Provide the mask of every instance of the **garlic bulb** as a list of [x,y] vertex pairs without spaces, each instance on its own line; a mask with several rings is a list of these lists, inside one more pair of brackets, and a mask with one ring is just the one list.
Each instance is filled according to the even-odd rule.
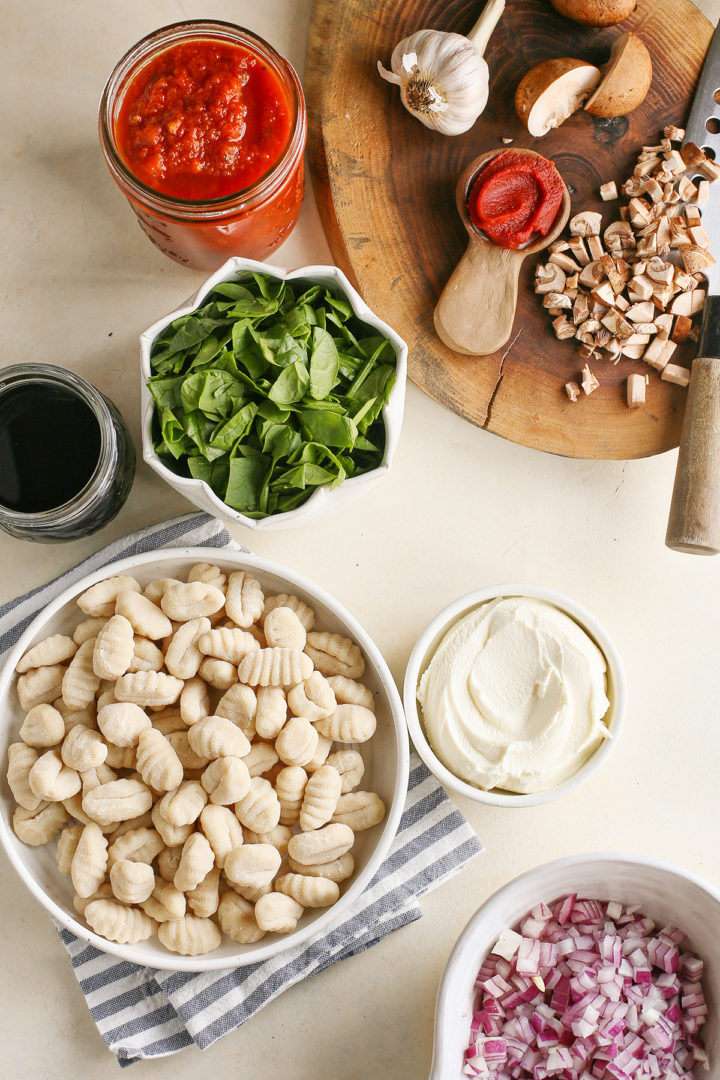
[[427,127],[452,136],[467,131],[485,108],[488,96],[489,70],[483,56],[489,38],[505,8],[505,0],[489,0],[477,23],[468,36],[435,30],[421,30],[402,40],[392,52],[390,72],[378,60],[378,69],[384,79],[400,86],[402,102],[408,110]]

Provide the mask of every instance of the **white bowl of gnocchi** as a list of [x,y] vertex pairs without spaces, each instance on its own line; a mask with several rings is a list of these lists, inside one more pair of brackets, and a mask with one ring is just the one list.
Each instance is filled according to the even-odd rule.
[[407,791],[409,747],[401,701],[383,656],[357,621],[325,591],[290,570],[246,553],[197,548],[160,550],[117,562],[91,575],[59,596],[28,628],[9,655],[0,676],[3,723],[0,729],[0,841],[25,885],[59,923],[99,949],[148,967],[188,971],[221,969],[255,963],[319,938],[345,915],[378,870],[397,831]]

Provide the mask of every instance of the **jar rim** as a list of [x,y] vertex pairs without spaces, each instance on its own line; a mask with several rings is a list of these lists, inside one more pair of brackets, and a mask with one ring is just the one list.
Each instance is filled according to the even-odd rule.
[[114,441],[114,428],[109,408],[104,397],[97,388],[75,372],[53,365],[41,363],[16,364],[0,370],[0,400],[6,391],[21,384],[34,383],[59,384],[65,389],[75,393],[91,410],[98,424],[100,436],[100,445],[96,467],[82,488],[69,499],[55,507],[40,512],[23,512],[15,510],[0,503],[0,521],[27,527],[31,525],[39,529],[60,527],[68,522],[77,511],[79,505],[95,488],[99,495],[111,478],[113,466],[112,457],[108,452]]
[[[269,197],[284,180],[304,148],[307,132],[305,101],[301,83],[293,65],[276,51],[265,39],[238,24],[223,20],[193,19],[169,24],[150,32],[130,48],[116,64],[106,83],[100,100],[98,121],[101,146],[106,162],[116,182],[126,187],[137,200],[164,214],[183,220],[233,214]],[[215,199],[186,199],[163,193],[151,187],[137,177],[125,162],[118,148],[114,127],[117,107],[133,76],[148,62],[174,45],[203,39],[221,40],[244,45],[272,66],[289,95],[289,103],[293,111],[293,121],[288,139],[279,156],[263,175],[246,187]]]

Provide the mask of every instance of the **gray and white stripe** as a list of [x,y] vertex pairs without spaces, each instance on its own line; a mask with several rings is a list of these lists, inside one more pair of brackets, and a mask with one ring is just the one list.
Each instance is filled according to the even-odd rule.
[[[140,1059],[169,1055],[194,1044],[203,1049],[243,1023],[287,988],[339,961],[362,952],[396,930],[421,917],[420,898],[459,871],[467,861],[482,850],[481,842],[421,761],[413,754],[411,758],[408,796],[398,832],[385,862],[345,919],[320,940],[249,967],[202,973],[162,971],[131,965],[85,944],[64,928],[59,931],[96,1026],[122,1066]],[[0,659],[45,604],[78,579],[110,562],[155,548],[179,546],[237,547],[221,524],[204,514],[196,513],[143,530],[111,545],[52,582],[0,608]]]

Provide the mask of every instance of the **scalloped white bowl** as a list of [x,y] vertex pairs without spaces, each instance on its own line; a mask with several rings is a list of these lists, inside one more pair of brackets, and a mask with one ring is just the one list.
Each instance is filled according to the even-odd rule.
[[709,1073],[696,1068],[696,1075],[711,1080],[720,1080],[720,1051],[716,1010],[720,1005],[720,892],[693,874],[663,861],[630,854],[595,853],[572,856],[538,866],[514,879],[489,898],[472,917],[456,942],[440,984],[436,1001],[433,1060],[429,1080],[463,1080],[463,1055],[469,1039],[474,997],[474,981],[481,965],[503,929],[512,927],[541,900],[550,903],[566,893],[577,892],[581,897],[639,905],[650,918],[677,926],[687,934],[687,946],[705,961],[704,989],[709,1008],[708,1023],[701,1029],[711,1064]]
[[[143,456],[148,465],[169,485],[201,509],[231,524],[240,524],[255,530],[274,531],[311,523],[352,502],[389,471],[398,444],[403,417],[407,376],[407,345],[396,332],[373,313],[339,268],[325,265],[306,266],[291,270],[239,257],[232,257],[206,280],[189,300],[153,324],[140,335],[142,381],[141,402]],[[395,351],[397,363],[397,379],[382,413],[386,430],[386,444],[382,461],[376,469],[346,480],[332,491],[327,486],[317,488],[305,503],[293,510],[260,519],[250,518],[226,505],[204,481],[179,476],[166,466],[154,450],[151,429],[154,405],[146,384],[151,375],[150,354],[154,340],[172,321],[198,308],[215,285],[229,280],[242,271],[261,272],[279,280],[300,281],[337,289],[347,298],[355,314],[389,340]]]
[[[571,598],[551,589],[527,584],[509,583],[475,590],[460,597],[441,611],[424,630],[413,649],[407,665],[404,683],[404,705],[410,737],[422,760],[444,786],[458,794],[474,801],[502,807],[524,807],[540,805],[560,797],[575,789],[598,769],[615,748],[626,713],[627,692],[624,670],[620,656],[607,630],[583,607]],[[599,647],[607,662],[607,695],[610,701],[610,708],[604,719],[611,733],[571,777],[556,786],[531,794],[521,794],[494,789],[487,791],[465,781],[453,773],[437,756],[425,733],[416,692],[419,682],[447,631],[464,616],[485,602],[501,597],[523,596],[543,600],[558,608],[580,625]]]
[[[318,939],[347,914],[381,865],[394,838],[405,803],[409,768],[409,748],[401,701],[389,670],[377,646],[353,616],[323,589],[298,574],[275,563],[246,553],[200,547],[159,550],[118,561],[84,578],[56,598],[30,625],[10,653],[0,674],[0,763],[0,841],[19,876],[48,912],[75,935],[106,952],[134,963],[167,970],[200,971],[238,967],[258,962]],[[268,593],[293,592],[315,609],[318,627],[350,636],[361,646],[367,662],[363,680],[376,694],[377,730],[372,740],[360,747],[367,766],[362,786],[377,791],[387,806],[387,816],[382,824],[358,835],[353,851],[357,868],[334,907],[305,912],[293,934],[267,936],[254,945],[239,945],[224,936],[220,948],[204,956],[184,957],[166,951],[156,938],[133,945],[118,945],[98,936],[80,921],[72,905],[73,889],[69,878],[60,873],[56,864],[56,842],[35,848],[22,844],[14,834],[11,823],[15,804],[6,779],[7,746],[17,740],[23,714],[14,691],[16,662],[31,645],[52,633],[70,633],[83,616],[74,599],[92,584],[114,573],[132,573],[143,586],[155,578],[186,573],[194,563],[211,560],[227,572],[248,569]]]

